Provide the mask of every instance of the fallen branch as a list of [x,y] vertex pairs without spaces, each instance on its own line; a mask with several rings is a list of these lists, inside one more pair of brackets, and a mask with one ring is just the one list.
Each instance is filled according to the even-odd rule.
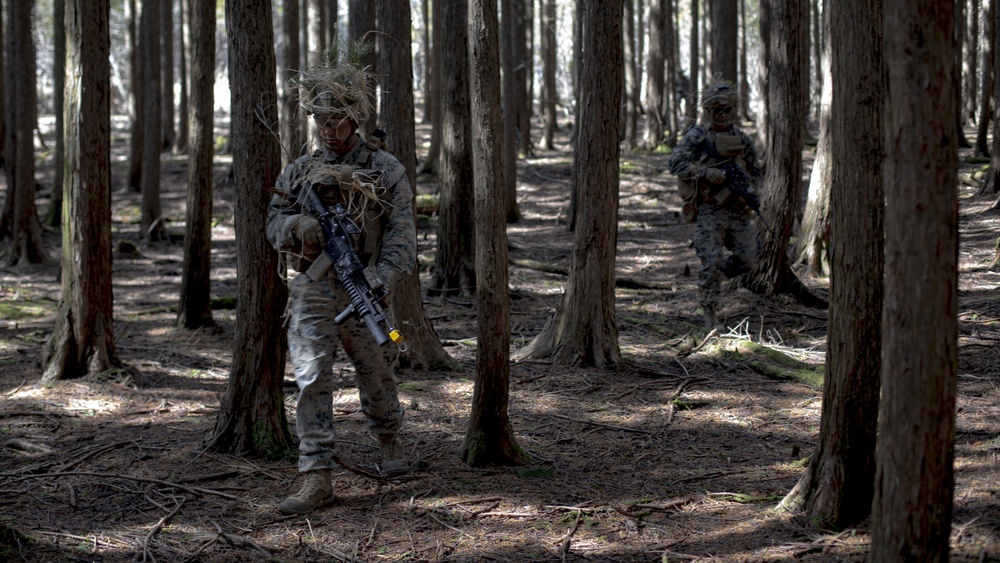
[[647,434],[652,434],[652,432],[644,429],[638,429],[606,424],[582,419],[578,419],[554,413],[553,414],[555,417],[576,422],[595,426],[608,429],[632,432]]
[[143,541],[143,561],[147,561],[147,557],[151,560],[155,561],[155,560],[149,550],[149,542],[153,536],[159,532],[165,524],[168,521],[177,514],[187,499],[182,497],[181,499],[170,513],[161,518],[145,537]]
[[560,553],[561,561],[564,563],[570,547],[572,537],[578,529],[581,521],[583,512],[581,511],[577,511],[577,515],[573,526],[561,540]]
[[710,339],[718,335],[718,329],[712,329],[700,343],[694,347],[688,350],[682,350],[677,353],[677,357],[685,357],[697,352],[703,348],[708,343]]

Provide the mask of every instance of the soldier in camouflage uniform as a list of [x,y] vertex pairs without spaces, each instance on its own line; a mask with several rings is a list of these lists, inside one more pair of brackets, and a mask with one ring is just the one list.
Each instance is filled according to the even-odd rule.
[[401,475],[409,470],[398,434],[404,413],[398,398],[394,370],[396,350],[394,346],[380,347],[362,321],[354,317],[337,326],[333,319],[352,302],[344,289],[338,284],[333,267],[320,274],[307,269],[322,253],[323,233],[316,219],[302,212],[301,199],[305,182],[311,182],[327,205],[342,203],[362,230],[356,249],[359,256],[390,290],[414,268],[416,243],[411,188],[402,163],[380,147],[380,131],[365,141],[356,131],[369,112],[366,74],[359,65],[339,60],[333,52],[316,68],[302,72],[293,84],[299,91],[301,105],[314,117],[321,147],[289,164],[280,175],[268,211],[267,238],[298,273],[290,282],[287,312],[289,354],[300,391],[296,409],[296,430],[300,441],[298,469],[306,476],[300,489],[282,502],[279,511],[288,514],[307,514],[334,501],[329,470],[335,466],[335,438],[332,413],[333,371],[331,366],[339,344],[354,364],[361,408],[380,446],[382,474]]
[[691,127],[673,151],[669,163],[669,171],[678,177],[680,195],[684,201],[683,216],[687,221],[695,223],[694,247],[701,262],[697,280],[702,294],[700,301],[708,327],[715,327],[720,285],[724,277],[732,278],[747,272],[757,257],[759,246],[757,234],[750,222],[750,210],[743,198],[727,188],[727,176],[717,165],[733,159],[756,184],[761,176],[751,139],[735,125],[736,94],[730,82],[717,81],[706,88],[702,95],[704,112],[701,123]]

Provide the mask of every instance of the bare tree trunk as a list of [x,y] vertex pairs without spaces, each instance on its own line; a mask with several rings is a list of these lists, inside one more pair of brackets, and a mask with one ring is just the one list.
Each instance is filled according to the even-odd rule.
[[712,75],[721,75],[721,78],[735,84],[737,80],[737,66],[738,12],[737,0],[711,0],[710,4],[711,8],[712,34],[711,40],[712,48]]
[[579,182],[578,227],[575,232],[574,248],[566,290],[556,312],[536,338],[517,354],[522,357],[549,358],[561,365],[587,366],[615,370],[621,361],[614,307],[615,265],[619,195],[620,107],[623,77],[622,61],[622,0],[583,0],[581,41],[588,46],[581,61],[580,76],[582,83],[596,86],[582,91],[579,118],[580,131],[574,159],[574,176]]
[[[624,136],[625,146],[630,150],[637,147],[637,132],[638,116],[641,108],[637,93],[637,82],[640,78],[636,66],[636,49],[634,4],[638,0],[624,0],[624,24],[623,28],[624,44],[624,95],[625,99],[624,110]],[[552,148],[551,134],[547,129],[546,134],[546,148]],[[551,82],[555,82],[554,69]],[[553,53],[553,66],[555,53]]]
[[236,329],[234,337],[234,356],[225,393],[210,444],[216,450],[268,457],[287,456],[293,444],[286,421],[282,391],[287,343],[281,320],[287,299],[287,289],[278,275],[279,261],[277,253],[264,236],[269,194],[262,186],[274,186],[280,168],[280,147],[270,130],[277,121],[277,108],[273,105],[260,106],[260,99],[276,99],[276,65],[270,2],[251,0],[227,0],[225,6],[226,29],[229,43],[229,76],[231,88],[233,163],[236,191],[235,219],[238,282]]
[[888,64],[888,107],[893,108],[886,118],[886,156],[883,172],[888,205],[886,214],[883,385],[880,405],[870,561],[948,561],[953,505],[958,333],[957,319],[958,237],[957,150],[953,135],[958,94],[955,90],[955,3],[930,0],[889,0],[885,6],[885,54]]
[[[379,0],[378,5],[380,67],[383,71],[381,106],[381,126],[388,135],[390,150],[404,166],[411,184],[415,187],[416,151],[413,101],[412,58],[410,44],[410,19],[409,4],[390,0]],[[450,366],[453,362],[445,351],[423,308],[419,278],[418,266],[414,265],[414,270],[397,284],[391,307],[400,326],[409,327],[407,338],[408,350],[400,355],[400,365],[423,369],[433,369]]]
[[162,0],[161,11],[160,47],[162,59],[161,103],[163,143],[161,147],[163,151],[171,150],[176,139],[175,113],[174,107],[173,28],[173,0]]
[[817,529],[841,529],[858,524],[870,515],[874,490],[876,433],[881,372],[885,201],[881,170],[884,147],[882,131],[882,81],[862,78],[882,75],[882,13],[880,0],[835,0],[829,35],[839,38],[829,48],[833,80],[832,107],[823,110],[837,119],[829,127],[830,162],[831,236],[831,295],[826,377],[824,383],[819,442],[805,478],[809,484],[804,495],[809,522]]
[[534,149],[530,131],[530,120],[532,112],[532,100],[530,95],[529,78],[535,68],[529,53],[527,31],[531,29],[531,15],[529,7],[531,0],[513,0],[513,25],[510,29],[512,42],[515,80],[515,102],[518,152],[525,157],[532,157]]
[[65,8],[68,82],[66,106],[67,166],[76,172],[66,176],[65,210],[62,216],[63,256],[61,263],[62,288],[59,307],[53,330],[43,352],[41,383],[50,384],[58,380],[99,373],[121,365],[115,343],[113,324],[111,233],[107,226],[111,224],[110,79],[110,0],[69,0]]
[[326,35],[328,47],[338,44],[339,38],[338,26],[339,24],[339,11],[338,0],[325,0],[326,4],[325,13],[327,29]]
[[432,96],[430,76],[433,71],[432,66],[434,55],[432,47],[430,28],[431,28],[430,13],[430,0],[420,0],[422,21],[421,38],[423,53],[423,69],[422,81],[424,110],[422,116],[421,123],[428,124],[432,123],[432,109],[431,111]]
[[283,149],[283,164],[288,164],[303,154],[306,148],[302,125],[304,117],[300,107],[297,89],[289,86],[289,81],[301,70],[303,58],[300,53],[299,36],[299,0],[283,0],[282,28],[284,45],[281,77],[284,93],[281,105],[281,133]]
[[53,89],[53,102],[55,118],[54,178],[49,207],[45,215],[44,224],[54,227],[61,223],[61,211],[63,204],[63,181],[65,161],[65,152],[64,97],[66,66],[66,47],[65,0],[55,0],[53,6],[54,34]]
[[664,113],[665,119],[664,126],[666,130],[666,145],[672,148],[676,146],[678,138],[678,102],[676,94],[677,54],[674,50],[676,30],[674,23],[674,0],[663,0],[664,14],[664,41],[666,69],[664,80]]
[[[995,194],[1000,191],[1000,183],[997,178],[1000,174],[1000,118],[993,118],[991,163],[981,187],[981,193]],[[993,0],[991,13],[992,53],[992,72],[995,83],[1000,81],[1000,45],[998,45],[998,37],[1000,37],[1000,10],[997,6],[997,0]],[[993,92],[993,107],[1000,113],[1000,85],[994,85]],[[1000,205],[1000,198],[990,208],[997,209]]]
[[[971,0],[967,8],[967,21],[966,60],[965,64],[966,70],[966,93],[964,107],[964,114],[971,123],[976,123],[976,104],[979,90],[978,77],[978,46],[981,40],[980,35],[979,22],[980,8],[987,5],[987,0]],[[984,74],[987,67],[984,67]]]
[[691,0],[690,6],[691,14],[691,26],[690,33],[689,54],[690,60],[689,64],[690,84],[689,99],[687,103],[686,113],[687,123],[692,124],[697,123],[698,117],[699,85],[699,39],[698,35],[699,15],[699,0]]
[[188,61],[188,47],[190,43],[190,0],[179,0],[180,33],[178,35],[179,44],[178,55],[180,94],[178,106],[178,127],[176,141],[174,147],[174,154],[182,154],[188,151],[190,130],[189,113],[189,82]]
[[441,138],[441,114],[440,106],[441,74],[442,70],[441,61],[442,56],[441,49],[444,33],[442,29],[441,18],[442,9],[440,5],[443,0],[433,0],[432,9],[432,28],[431,32],[432,44],[429,54],[428,75],[428,97],[425,101],[425,110],[430,116],[431,129],[430,144],[426,159],[420,168],[420,172],[431,172],[437,170],[440,156]]
[[981,106],[975,151],[975,155],[989,158],[988,135],[991,113],[991,100],[996,84],[996,76],[993,71],[992,58],[997,43],[996,29],[994,23],[994,15],[997,0],[989,0],[989,6],[985,13],[987,14],[985,22],[986,39],[983,43],[983,61],[982,68],[983,72]]
[[[349,0],[349,37],[356,41],[365,41],[374,46],[376,42],[376,4],[370,0]],[[379,122],[379,115],[378,101],[373,90],[371,96],[371,111],[366,122],[360,125],[360,130],[365,137],[373,132]],[[380,76],[380,71],[378,67],[378,55],[373,47],[363,58],[363,64],[368,67],[375,76]]]
[[141,192],[141,180],[145,127],[145,122],[143,118],[143,93],[146,89],[143,82],[142,69],[140,65],[141,50],[140,37],[142,33],[141,17],[138,8],[140,0],[125,0],[128,14],[128,23],[126,29],[126,38],[128,45],[129,70],[130,111],[132,119],[132,125],[130,133],[130,141],[128,186],[135,192]]
[[215,326],[211,308],[211,247],[213,172],[213,131],[216,33],[215,8],[210,2],[192,2],[196,9],[189,14],[191,25],[191,78],[192,94],[191,119],[193,126],[189,160],[185,244],[178,319],[178,326],[191,329],[206,326]]
[[514,436],[508,413],[510,368],[509,360],[510,324],[507,242],[505,214],[506,208],[501,148],[496,145],[502,134],[496,2],[489,0],[471,0],[468,18],[470,73],[470,91],[472,103],[472,144],[477,224],[476,247],[476,275],[480,283],[477,289],[477,323],[478,327],[476,377],[471,414],[462,447],[462,460],[473,466],[526,464],[531,459],[519,446]]
[[440,181],[441,185],[438,203],[437,250],[431,284],[427,291],[429,296],[456,295],[474,295],[476,290],[475,251],[475,207],[469,203],[475,201],[474,173],[472,160],[471,111],[469,95],[468,46],[467,22],[468,4],[466,0],[450,0],[443,3],[443,25],[449,31],[442,49],[443,63],[441,104],[444,148],[444,157],[441,161]]
[[521,217],[517,201],[516,183],[517,175],[516,165],[517,161],[517,85],[515,63],[514,35],[512,29],[515,25],[514,0],[498,0],[501,7],[500,59],[502,80],[503,148],[504,189],[506,205],[505,217],[509,223],[517,223]]
[[645,102],[646,118],[642,146],[647,150],[654,150],[662,141],[664,128],[662,117],[664,90],[664,52],[666,44],[664,7],[665,0],[650,0],[648,19],[648,28],[649,46],[647,58],[647,67],[648,71]]
[[953,38],[955,47],[954,52],[955,62],[951,67],[953,71],[953,88],[957,102],[953,105],[955,114],[954,119],[956,123],[959,148],[968,148],[972,146],[966,138],[964,129],[965,123],[962,107],[962,82],[963,46],[965,42],[965,0],[953,0],[954,13]]
[[[9,105],[7,91],[8,84],[7,75],[9,64],[7,60],[7,49],[4,37],[4,25],[0,21],[0,167],[6,168],[8,147],[7,140],[10,118],[7,112]],[[5,213],[0,218],[0,238],[5,237],[4,228],[4,223],[7,218]],[[4,13],[2,0],[0,0],[0,16]],[[7,196],[7,204],[10,203],[11,198]],[[8,181],[8,192],[10,189],[10,184]]]
[[310,64],[315,64],[317,56],[325,51],[327,43],[326,32],[324,21],[326,15],[324,7],[325,0],[305,0],[307,3],[309,16],[308,35],[308,40],[309,46],[307,54]]
[[141,211],[141,232],[143,241],[154,242],[165,240],[167,236],[161,205],[160,194],[161,151],[164,141],[162,126],[164,122],[161,110],[161,59],[159,35],[161,24],[159,11],[162,0],[143,0],[140,46],[143,87],[143,119],[146,129],[144,135],[143,154],[140,185],[142,194]]
[[36,60],[33,39],[33,28],[31,16],[34,0],[22,0],[9,3],[8,11],[8,34],[15,50],[9,53],[11,83],[13,95],[11,99],[13,140],[11,146],[13,157],[8,163],[8,168],[14,171],[7,177],[13,179],[8,190],[12,202],[11,245],[7,256],[9,264],[42,263],[46,258],[42,239],[41,224],[37,216],[36,197],[36,173],[34,149],[34,137],[37,96],[35,80],[35,68]]

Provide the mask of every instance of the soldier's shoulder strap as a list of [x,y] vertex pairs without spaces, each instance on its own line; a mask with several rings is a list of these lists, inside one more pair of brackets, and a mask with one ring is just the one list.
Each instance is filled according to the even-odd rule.
[[371,157],[374,152],[384,148],[387,137],[387,133],[383,130],[376,128],[366,140],[365,145],[360,151],[357,163],[361,168],[370,168]]

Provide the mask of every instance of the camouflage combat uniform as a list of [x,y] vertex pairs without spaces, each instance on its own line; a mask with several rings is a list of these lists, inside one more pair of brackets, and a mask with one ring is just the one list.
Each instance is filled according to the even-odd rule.
[[[701,290],[701,305],[709,318],[713,318],[717,305],[717,296],[723,277],[731,277],[743,271],[756,260],[759,248],[757,235],[750,222],[750,211],[742,199],[725,189],[725,184],[714,186],[705,179],[705,172],[713,163],[712,157],[698,145],[704,140],[714,146],[719,135],[736,135],[743,144],[742,154],[735,157],[736,162],[756,182],[761,177],[752,143],[748,136],[735,126],[730,125],[726,131],[715,131],[701,125],[693,125],[672,152],[668,169],[683,183],[688,183],[693,189],[688,195],[696,213],[694,243],[695,251],[701,262],[698,274],[698,284]],[[726,249],[732,252],[732,256],[726,257]]]
[[[304,472],[333,468],[335,444],[332,413],[333,372],[332,363],[339,342],[354,365],[362,410],[375,437],[385,440],[396,436],[405,415],[398,398],[394,369],[396,352],[393,346],[380,347],[362,321],[353,316],[338,327],[332,320],[350,304],[350,298],[338,283],[332,267],[321,279],[313,280],[305,273],[310,261],[295,251],[301,244],[292,232],[302,206],[297,203],[304,181],[308,178],[315,182],[314,170],[333,165],[351,165],[355,172],[376,178],[384,189],[377,200],[367,205],[362,217],[353,218],[363,231],[356,250],[361,260],[374,269],[390,290],[414,268],[416,245],[411,187],[402,164],[385,150],[372,150],[360,138],[358,145],[341,159],[323,147],[287,166],[279,178],[268,213],[267,238],[278,250],[297,259],[297,263],[290,262],[299,272],[289,283],[289,301],[287,311],[289,353],[300,392],[296,410],[296,428],[300,441],[299,471]],[[347,198],[348,194],[332,193],[333,198]]]

